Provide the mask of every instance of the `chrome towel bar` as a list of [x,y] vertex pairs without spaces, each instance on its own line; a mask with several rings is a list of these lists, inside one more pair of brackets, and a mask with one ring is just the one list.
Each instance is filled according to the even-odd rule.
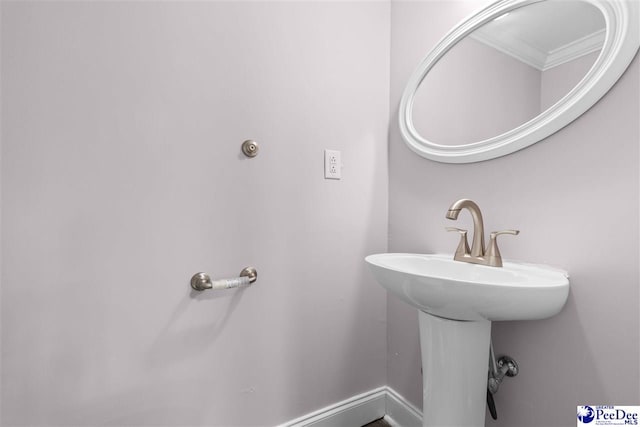
[[207,273],[200,272],[193,275],[190,282],[193,289],[197,291],[203,291],[209,289],[213,290],[226,289],[249,286],[257,280],[257,272],[255,268],[251,267],[247,267],[242,270],[239,277],[235,278],[215,280],[214,282]]

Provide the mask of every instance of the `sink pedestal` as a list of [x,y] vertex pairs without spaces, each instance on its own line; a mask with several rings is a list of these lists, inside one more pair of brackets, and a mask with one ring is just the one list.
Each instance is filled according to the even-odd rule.
[[559,313],[567,299],[569,291],[568,272],[554,268],[515,262],[504,262],[501,268],[456,261],[449,255],[430,254],[379,254],[367,256],[366,260],[378,282],[391,293],[419,311],[420,335],[423,370],[423,427],[484,427],[489,362],[491,321],[503,321],[544,319]]
[[460,321],[447,319],[431,315],[419,310],[420,339],[423,371],[423,427],[484,427],[491,324],[489,320],[475,321]]

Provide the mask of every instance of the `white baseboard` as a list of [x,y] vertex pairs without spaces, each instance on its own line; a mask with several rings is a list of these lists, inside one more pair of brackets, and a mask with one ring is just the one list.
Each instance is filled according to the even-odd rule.
[[359,427],[383,417],[394,427],[422,427],[422,413],[391,388],[384,386],[350,398],[283,424],[277,427]]
[[422,412],[392,389],[386,386],[386,411],[385,420],[394,427],[422,427]]

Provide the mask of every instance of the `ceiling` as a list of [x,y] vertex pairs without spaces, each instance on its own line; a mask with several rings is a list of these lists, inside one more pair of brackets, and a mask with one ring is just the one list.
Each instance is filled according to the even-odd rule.
[[598,50],[602,47],[606,33],[604,16],[596,7],[584,1],[576,0],[549,0],[536,3],[511,11],[476,30],[471,37],[514,57],[540,70],[545,70]]

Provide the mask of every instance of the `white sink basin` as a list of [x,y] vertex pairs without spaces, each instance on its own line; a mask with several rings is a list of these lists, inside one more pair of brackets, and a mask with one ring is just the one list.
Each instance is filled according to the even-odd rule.
[[485,266],[454,261],[452,255],[431,254],[433,255],[390,253],[371,255],[365,258],[379,283],[390,292],[420,310],[437,316],[455,320],[479,320],[498,321],[543,319],[559,313],[567,300],[569,289],[568,275],[565,271],[545,266],[505,261],[502,268]]

